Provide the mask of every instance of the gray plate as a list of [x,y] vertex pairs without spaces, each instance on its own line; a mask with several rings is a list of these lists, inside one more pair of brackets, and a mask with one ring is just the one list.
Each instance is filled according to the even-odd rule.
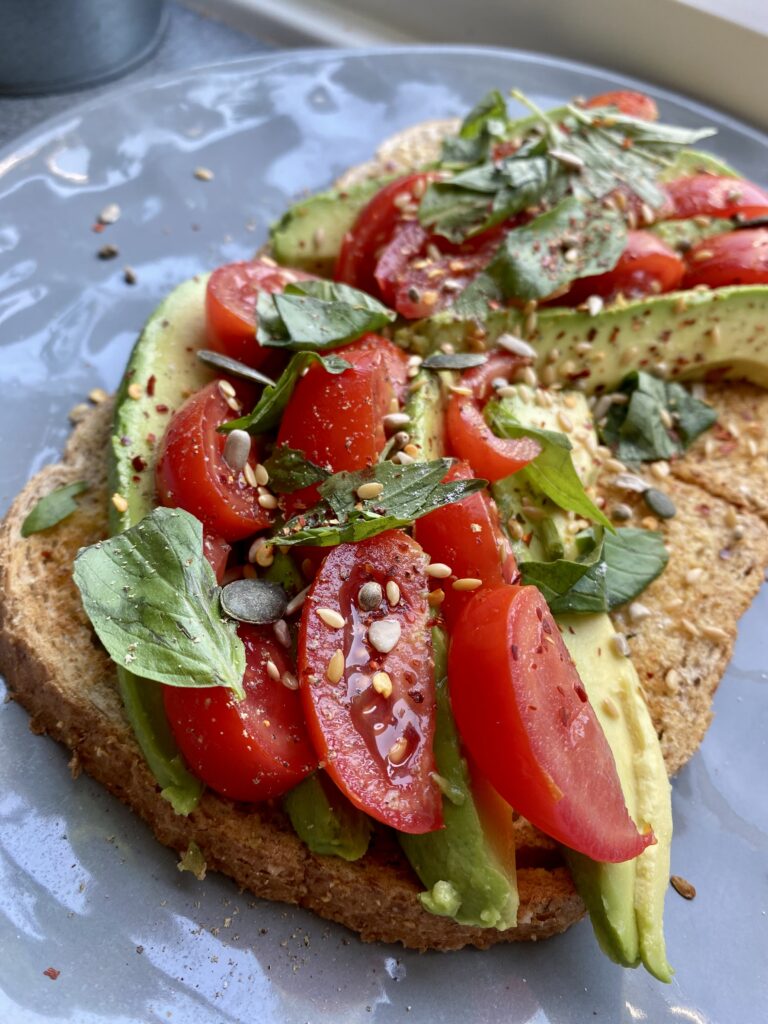
[[[0,707],[0,1021],[15,1022],[282,1022],[440,1021],[571,1024],[587,1022],[756,1022],[766,1020],[768,936],[768,790],[765,765],[768,701],[764,628],[768,604],[765,590],[742,624],[736,655],[716,701],[717,717],[700,751],[675,782],[673,870],[694,882],[699,896],[689,904],[670,891],[667,914],[669,953],[678,975],[667,987],[639,971],[622,971],[599,954],[587,922],[544,944],[420,956],[394,947],[370,945],[306,912],[250,899],[224,878],[211,876],[202,884],[176,870],[176,856],[157,844],[142,823],[87,778],[71,781],[63,748],[28,733],[25,714],[12,703]],[[627,84],[613,74],[513,51],[429,49],[289,53],[184,73],[114,93],[37,129],[0,154],[0,438],[0,505],[3,509],[32,472],[58,456],[67,433],[67,410],[96,385],[114,389],[140,324],[168,289],[191,274],[250,254],[294,195],[323,186],[348,165],[366,158],[379,139],[417,119],[461,113],[489,88],[517,84],[543,105]],[[768,140],[753,130],[683,99],[651,89],[667,120],[720,127],[711,148],[758,180],[765,177]],[[118,223],[95,235],[90,228],[106,202],[118,202],[124,214]],[[120,248],[117,260],[100,262],[95,251],[107,241]],[[197,165],[213,169],[215,180],[205,183],[192,176]],[[139,283],[128,287],[121,276],[124,263],[134,267]],[[55,982],[42,974],[50,966],[62,972]]]

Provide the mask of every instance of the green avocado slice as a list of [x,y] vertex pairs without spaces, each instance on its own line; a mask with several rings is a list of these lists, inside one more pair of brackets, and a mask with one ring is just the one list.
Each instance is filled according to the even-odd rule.
[[322,770],[305,779],[283,797],[283,806],[297,834],[312,852],[323,855],[335,855],[352,862],[362,857],[368,849],[372,829],[371,822],[367,815],[353,806]]

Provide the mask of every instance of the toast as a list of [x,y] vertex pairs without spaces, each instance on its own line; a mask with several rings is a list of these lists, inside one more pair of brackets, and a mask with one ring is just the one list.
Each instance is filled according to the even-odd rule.
[[[585,913],[556,845],[520,817],[515,821],[520,905],[517,927],[503,931],[467,927],[425,911],[418,898],[421,886],[390,833],[377,828],[367,856],[355,862],[312,854],[296,836],[276,803],[244,808],[208,792],[188,817],[177,816],[161,794],[140,752],[120,701],[114,667],[91,630],[70,573],[76,550],[108,535],[105,453],[111,430],[112,403],[106,402],[87,412],[76,426],[61,463],[45,468],[21,491],[0,527],[0,669],[7,679],[11,695],[29,711],[33,730],[51,735],[71,748],[73,775],[84,769],[147,821],[160,841],[182,853],[196,843],[210,869],[220,870],[257,896],[301,905],[358,932],[367,941],[397,941],[410,948],[443,950],[544,938],[565,930]],[[629,639],[670,775],[679,770],[696,750],[711,720],[711,700],[732,651],[738,621],[761,585],[768,555],[768,471],[754,470],[750,441],[765,444],[747,424],[766,421],[768,395],[746,385],[711,388],[709,398],[723,415],[731,446],[727,464],[707,434],[685,458],[672,463],[664,487],[677,505],[677,516],[660,524],[672,554],[667,571],[642,594],[642,616],[622,611],[614,617]],[[419,126],[394,137],[380,148],[378,159],[345,174],[340,184],[409,168],[431,159],[445,131],[455,125],[448,121]],[[57,487],[83,478],[91,484],[74,515],[49,531],[21,538],[21,523],[39,498]],[[628,500],[607,475],[600,488],[607,502]],[[648,513],[638,497],[633,506],[638,521]],[[66,657],[50,637],[68,637]]]

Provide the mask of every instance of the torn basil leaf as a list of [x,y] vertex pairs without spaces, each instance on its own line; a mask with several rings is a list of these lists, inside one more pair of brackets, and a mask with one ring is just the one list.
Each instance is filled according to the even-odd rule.
[[592,502],[578,476],[570,453],[572,446],[566,435],[558,432],[523,426],[515,417],[504,400],[493,400],[485,406],[485,417],[490,427],[497,436],[511,439],[527,437],[537,440],[542,448],[541,453],[531,462],[518,472],[533,487],[554,502],[558,507],[572,511],[611,530],[613,525],[600,509]]
[[615,534],[606,534],[604,538],[604,557],[606,564],[606,584],[607,602],[610,609],[632,600],[662,573],[669,558],[661,532],[631,527],[616,529]]
[[203,526],[195,517],[180,509],[155,508],[147,517],[125,532],[81,550],[74,562],[74,578],[90,621],[113,661],[141,677],[174,686],[191,687],[225,686],[239,698],[244,697],[245,650],[233,623],[220,614],[219,589],[212,569],[203,553]]
[[219,427],[220,432],[228,432],[234,429],[243,429],[254,435],[266,432],[278,426],[298,380],[304,371],[315,361],[319,362],[328,373],[337,374],[349,369],[351,364],[339,356],[333,355],[324,356],[312,351],[302,351],[293,355],[288,365],[274,385],[265,387],[257,404],[250,413],[240,418],[228,421]]
[[506,100],[498,90],[492,90],[481,99],[466,115],[456,135],[445,137],[442,146],[441,163],[445,165],[473,164],[482,161],[489,156],[493,142],[504,138],[509,124]]
[[[305,544],[329,546],[347,542],[357,542],[387,530],[405,527],[437,508],[461,500],[486,486],[487,481],[480,479],[459,480],[442,482],[453,460],[445,458],[399,466],[389,460],[357,472],[340,472],[330,477],[320,486],[321,504],[289,520],[274,536],[279,545]],[[361,500],[357,493],[359,486],[374,482],[381,483],[383,488],[376,498]]]
[[395,319],[396,314],[364,292],[346,285],[324,280],[307,280],[287,285],[283,292],[260,292],[257,301],[257,340],[262,346],[304,350],[329,350],[354,340],[371,331],[377,331]]
[[559,559],[551,562],[521,561],[519,567],[522,583],[536,586],[541,591],[553,614],[578,613],[596,613],[608,610],[605,581],[606,573],[602,542],[594,544],[593,549],[578,560]]
[[269,475],[269,487],[274,493],[287,494],[323,481],[331,475],[328,471],[307,459],[303,450],[294,449],[286,445],[278,445],[270,456],[263,464]]
[[464,370],[484,364],[488,358],[487,354],[483,353],[458,352],[454,353],[447,353],[437,352],[425,358],[421,364],[421,368],[434,371],[451,370]]
[[21,537],[27,537],[35,533],[46,530],[58,524],[74,512],[78,507],[74,498],[89,489],[88,483],[84,481],[78,481],[71,484],[57,488],[38,500],[33,508],[24,519],[21,528]]
[[[601,436],[605,443],[612,447],[621,461],[630,462],[656,461],[682,454],[695,438],[714,424],[718,415],[712,407],[693,397],[680,383],[663,381],[644,371],[634,371],[625,377],[618,390],[629,396],[629,403],[611,405],[604,424],[600,428]],[[664,419],[673,424],[670,428],[664,425]]]

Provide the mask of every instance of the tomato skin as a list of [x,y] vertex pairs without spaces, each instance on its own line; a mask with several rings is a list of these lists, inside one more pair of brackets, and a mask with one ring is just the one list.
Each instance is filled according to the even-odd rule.
[[255,260],[224,265],[213,271],[206,287],[206,325],[209,344],[213,349],[254,367],[259,367],[279,355],[275,350],[261,347],[256,341],[256,304],[259,292],[280,292],[289,283],[313,278],[303,271],[275,266],[271,261]]
[[659,238],[647,231],[629,231],[626,247],[615,267],[606,273],[583,278],[573,283],[567,294],[559,300],[558,304],[577,305],[585,301],[593,294],[610,301],[620,293],[627,298],[634,298],[671,291],[679,287],[685,272],[685,265],[681,256]]
[[613,106],[617,108],[622,114],[642,120],[654,121],[658,119],[658,109],[654,100],[642,92],[627,90],[617,90],[603,93],[593,96],[584,103],[584,107],[588,109],[599,107]]
[[511,440],[496,437],[486,423],[482,411],[482,404],[490,392],[490,381],[496,376],[508,376],[526,362],[515,355],[493,355],[482,365],[463,374],[460,383],[473,391],[472,395],[451,394],[446,413],[446,429],[452,451],[458,458],[471,463],[477,474],[493,483],[521,469],[540,453],[540,446],[536,441],[526,438]]
[[[515,560],[508,540],[501,530],[496,506],[487,491],[480,491],[462,500],[442,507],[417,520],[414,526],[414,538],[429,555],[432,561],[445,563],[453,569],[451,577],[432,581],[434,589],[442,589],[445,595],[440,610],[450,630],[475,592],[454,590],[452,584],[456,579],[471,578],[482,580],[484,588],[500,585],[514,581],[518,574]],[[475,474],[468,462],[459,462],[453,465],[446,476],[446,481],[473,478]]]
[[[442,797],[430,774],[436,770],[434,760],[435,696],[425,569],[428,560],[418,545],[401,531],[390,531],[356,544],[343,544],[331,549],[322,565],[304,605],[299,636],[298,663],[301,695],[310,736],[331,778],[355,805],[376,819],[403,832],[418,834],[435,830],[442,825]],[[384,587],[392,579],[400,586],[400,601],[392,608],[385,597],[377,610],[363,611],[356,600],[361,586],[372,580]],[[395,620],[402,627],[399,641],[389,653],[378,653],[366,638],[371,623],[383,619]],[[338,682],[328,680],[328,666],[337,649],[344,652],[344,674]],[[375,691],[371,681],[375,672],[388,672],[393,688],[389,698]],[[331,629],[316,613],[320,607],[339,612],[346,622],[342,629]],[[387,755],[403,738],[403,748],[391,761]]]
[[[307,458],[332,472],[361,470],[374,462],[386,441],[382,418],[389,412],[392,399],[401,396],[406,381],[407,357],[404,352],[388,340],[372,333],[338,350],[337,354],[353,365],[341,374],[330,374],[317,363],[297,383],[281,422],[277,442],[304,451]],[[314,505],[318,499],[317,487],[312,486],[288,496],[284,503],[289,512]]]
[[227,561],[231,550],[231,545],[225,541],[222,537],[204,532],[203,541],[203,552],[209,563],[214,571],[218,583],[221,584],[226,568]]
[[686,219],[698,216],[709,216],[723,218],[739,215],[749,218],[768,215],[768,192],[747,180],[704,173],[700,173],[669,181],[664,186],[670,205],[670,211],[665,214],[668,219]]
[[156,486],[161,505],[184,508],[203,522],[206,532],[217,535],[228,542],[242,539],[271,525],[271,515],[259,506],[257,490],[246,483],[242,474],[235,475],[222,458],[226,437],[217,431],[218,426],[235,416],[219,389],[218,382],[214,381],[190,397],[172,417],[161,443],[156,469]]
[[259,801],[278,796],[297,784],[318,765],[308,738],[298,692],[269,677],[266,666],[270,659],[282,674],[294,671],[288,652],[277,642],[271,627],[240,624],[237,631],[246,649],[246,669],[243,682],[246,696],[241,702],[225,687],[196,688],[163,686],[163,695],[165,710],[175,738],[190,769],[213,790],[233,800],[248,802]]
[[463,740],[480,769],[497,791],[521,814],[552,838],[600,862],[619,862],[636,856],[655,840],[652,834],[639,834],[627,811],[613,756],[543,596],[535,587],[504,586],[476,593],[453,632],[449,654],[449,690],[454,714]]
[[706,285],[713,288],[735,285],[768,284],[768,228],[755,228],[739,230],[707,238],[691,248],[686,255],[687,270],[683,282],[683,288],[692,288],[698,285]]

